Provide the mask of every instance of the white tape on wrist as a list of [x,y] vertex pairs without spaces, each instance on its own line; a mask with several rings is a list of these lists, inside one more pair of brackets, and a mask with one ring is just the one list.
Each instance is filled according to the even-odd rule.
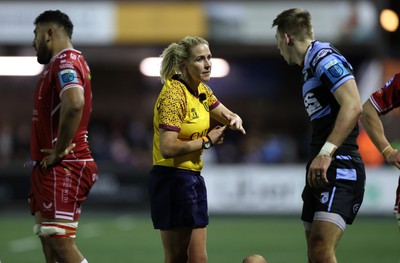
[[321,149],[319,153],[319,155],[332,157],[337,148],[337,146],[327,141],[326,141],[322,148]]
[[383,156],[385,160],[386,160],[393,151],[396,151],[389,145],[387,146],[383,149],[381,153]]

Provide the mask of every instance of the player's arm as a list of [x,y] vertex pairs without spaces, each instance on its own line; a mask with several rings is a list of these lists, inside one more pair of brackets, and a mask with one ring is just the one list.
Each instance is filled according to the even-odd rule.
[[212,118],[234,130],[239,130],[242,134],[246,134],[246,132],[244,128],[243,127],[243,122],[242,120],[238,114],[234,113],[227,108],[221,103],[219,105],[210,111],[211,115]]
[[62,93],[61,100],[60,116],[58,136],[56,145],[54,150],[56,154],[62,154],[65,149],[69,146],[78,128],[79,124],[81,120],[83,109],[85,103],[84,92],[82,88],[74,87],[66,90]]
[[357,123],[360,116],[362,112],[362,106],[359,95],[357,85],[354,79],[350,79],[344,83],[334,91],[334,95],[336,99],[340,106],[337,118],[333,129],[331,133],[327,139],[327,141],[337,146],[340,146],[354,128]]
[[[159,133],[160,151],[164,158],[172,158],[184,155],[196,151],[203,149],[203,139],[201,138],[196,139],[187,141],[178,140],[178,132],[164,129],[160,129]],[[208,135],[211,140],[212,144],[221,144],[224,132],[226,126],[221,127],[217,127],[210,131]]]
[[361,122],[368,135],[374,144],[377,149],[382,153],[387,162],[395,166],[400,169],[400,153],[396,150],[391,147],[386,137],[384,132],[384,128],[379,116],[378,112],[373,105],[369,99],[363,104],[363,112],[361,116]]
[[69,152],[74,146],[71,143],[75,133],[77,130],[80,122],[85,101],[83,89],[79,87],[73,87],[65,90],[61,95],[60,101],[61,99],[59,122],[57,141],[54,149],[45,149],[41,150],[50,154],[42,160],[42,166],[46,167],[51,166],[57,163],[63,159]]
[[164,129],[160,128],[159,133],[160,151],[163,157],[167,159],[168,158],[172,158],[184,155],[193,152],[202,148],[202,140],[201,138],[194,140],[186,141],[182,141],[178,140],[178,132]]
[[331,163],[331,157],[336,149],[336,148],[340,146],[354,128],[362,111],[362,107],[356,83],[354,79],[350,79],[337,88],[333,93],[340,107],[334,127],[325,144],[322,148],[320,154],[315,157],[310,166],[307,178],[309,182],[312,186],[319,186],[328,183],[326,173]]
[[369,99],[363,104],[363,112],[361,116],[361,122],[363,126],[369,137],[380,152],[382,152],[386,147],[390,145],[384,133],[384,128],[380,119],[377,111]]

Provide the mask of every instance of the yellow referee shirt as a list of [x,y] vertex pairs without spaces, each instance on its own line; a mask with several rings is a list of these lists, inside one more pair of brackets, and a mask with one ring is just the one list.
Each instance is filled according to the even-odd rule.
[[153,165],[158,165],[196,171],[201,171],[203,164],[201,158],[203,150],[196,151],[179,157],[165,159],[161,156],[159,141],[159,128],[178,132],[178,140],[185,141],[194,140],[206,135],[210,126],[210,109],[217,107],[220,103],[209,87],[202,83],[198,87],[198,96],[192,93],[187,86],[175,77],[166,82],[163,87],[156,102],[154,109],[154,116],[153,123],[154,127],[153,146]]

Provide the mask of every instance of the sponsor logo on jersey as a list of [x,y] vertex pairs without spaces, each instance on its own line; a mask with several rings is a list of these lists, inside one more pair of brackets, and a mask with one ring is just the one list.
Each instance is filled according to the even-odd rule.
[[317,54],[313,60],[311,64],[314,67],[320,59],[332,53],[332,50],[330,49],[321,49]]
[[206,111],[209,112],[209,106],[207,101],[203,101],[202,103]]
[[44,210],[49,211],[50,211],[52,207],[52,203],[51,202],[47,204],[44,202],[42,203],[43,205]]
[[58,71],[58,75],[61,87],[63,87],[68,84],[75,83],[79,83],[76,70],[72,69],[66,69],[59,72]]
[[99,176],[95,173],[96,174],[92,174],[92,180],[93,182],[97,181],[98,177]]
[[61,69],[70,68],[68,69],[73,69],[74,68],[73,64],[69,63],[62,63],[64,64],[60,64],[59,67]]
[[353,213],[357,213],[360,207],[360,204],[355,204],[353,207]]
[[308,78],[308,71],[304,70],[306,71],[303,71],[303,81],[306,82]]
[[343,68],[341,66],[337,60],[335,59],[331,61],[324,66],[327,71],[328,69],[328,71],[333,77],[337,78],[341,76],[344,72]]
[[393,76],[388,82],[387,81],[384,87],[385,88],[386,88],[393,82],[394,78]]
[[321,104],[319,102],[313,93],[309,92],[304,97],[304,105],[307,112],[309,116],[311,116],[322,108]]
[[329,192],[322,192],[320,198],[320,202],[323,204],[327,203],[329,200]]
[[384,89],[382,88],[378,90],[375,92],[375,95],[381,97],[384,95]]
[[190,112],[191,112],[191,117],[192,119],[196,119],[199,118],[198,114],[195,108],[192,108]]
[[336,64],[336,65],[333,66],[328,69],[328,70],[331,74],[332,76],[338,78],[336,77],[340,77],[343,73],[343,68]]

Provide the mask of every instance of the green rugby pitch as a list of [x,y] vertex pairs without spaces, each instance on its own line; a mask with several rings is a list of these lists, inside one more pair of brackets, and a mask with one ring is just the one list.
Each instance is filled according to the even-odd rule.
[[[296,217],[256,216],[221,216],[211,215],[207,233],[208,263],[240,263],[245,256],[256,253],[264,256],[271,263],[306,263],[305,241],[302,222]],[[77,237],[78,246],[90,263],[129,263],[133,262],[150,263],[163,263],[163,252],[158,230],[153,230],[150,218],[147,214],[105,214],[89,213],[81,216]],[[349,263],[392,263],[399,262],[400,256],[400,234],[394,217],[373,217],[359,216],[354,224],[348,227],[337,250],[338,262]],[[32,231],[33,218],[25,213],[0,215],[0,263],[35,263],[44,262],[39,241]]]

